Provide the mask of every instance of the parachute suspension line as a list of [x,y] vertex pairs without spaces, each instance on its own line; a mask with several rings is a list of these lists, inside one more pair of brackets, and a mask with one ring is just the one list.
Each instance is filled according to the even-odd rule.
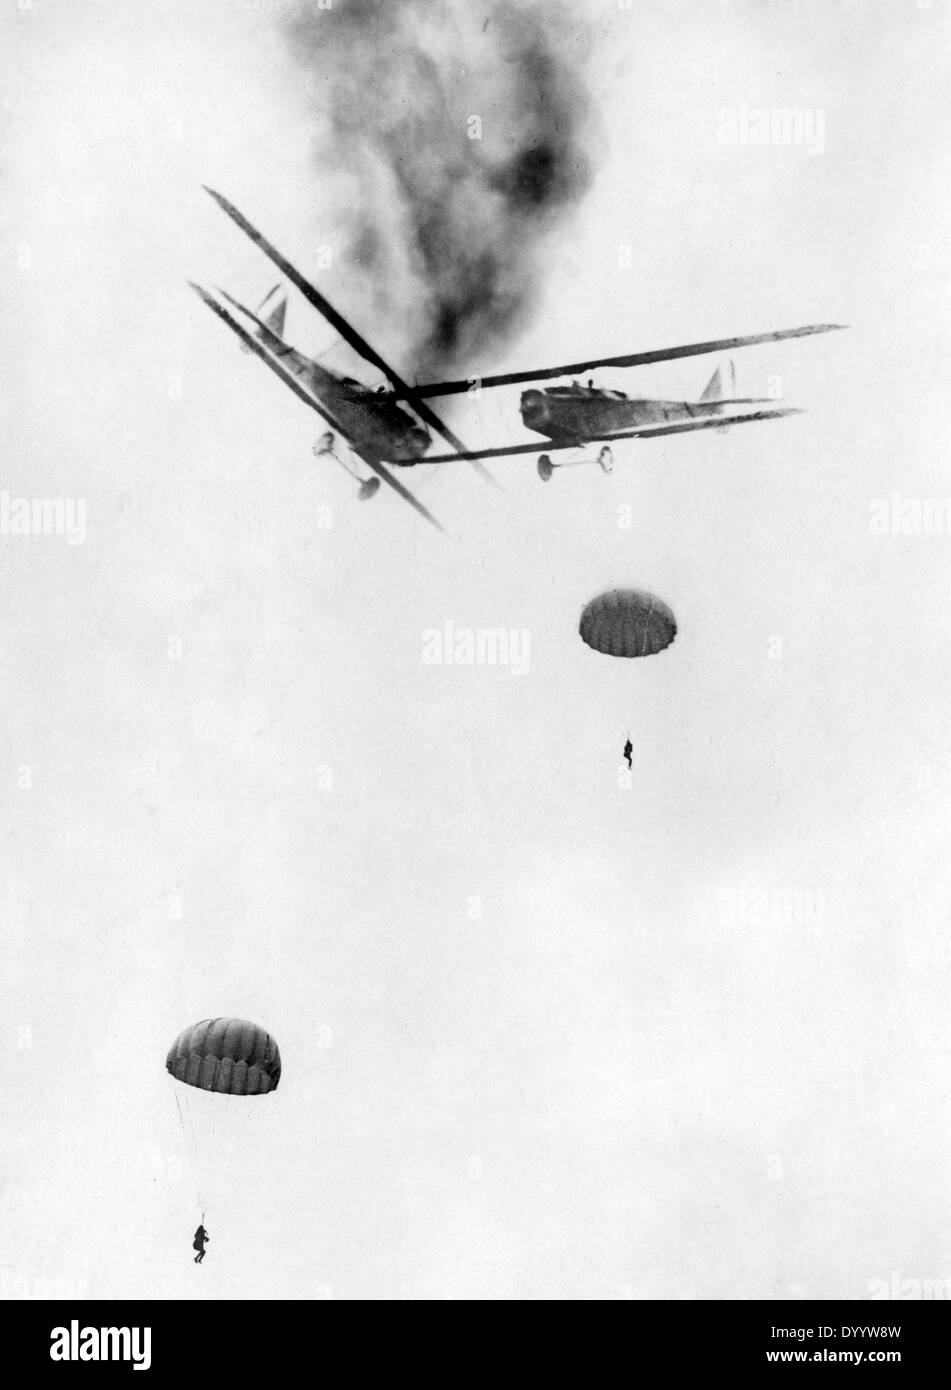
[[183,1118],[177,1090],[175,1097],[182,1129],[186,1139],[186,1144],[190,1139],[192,1152],[192,1171],[199,1208],[204,1208],[200,1180],[198,1146],[194,1128],[194,1121],[188,1102],[187,1095],[185,1099],[185,1107],[189,1122],[187,1131]]
[[188,1119],[195,1158],[196,1172],[198,1171],[201,1150],[200,1149],[198,1133],[195,1122],[195,1114],[191,1103],[187,1094],[185,1096],[185,1108]]
[[[194,1152],[194,1142],[192,1142],[193,1156],[191,1164],[197,1199],[199,1207],[203,1207],[202,1197],[199,1184],[197,1162]],[[189,1135],[186,1128],[177,1091],[176,1089],[175,1096],[176,1107],[183,1135],[187,1145],[189,1141]]]
[[196,1192],[198,1196],[199,1206],[204,1207],[204,1198],[201,1190],[202,1186],[200,1151],[195,1123],[195,1118],[191,1104],[186,1094],[185,1099],[185,1107],[191,1135]]

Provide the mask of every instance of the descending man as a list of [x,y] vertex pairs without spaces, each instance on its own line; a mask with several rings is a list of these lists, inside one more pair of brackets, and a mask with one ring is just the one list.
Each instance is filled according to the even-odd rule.
[[629,736],[624,746],[623,755],[627,762],[629,769],[632,769],[632,758],[633,746]]
[[199,1225],[195,1233],[193,1243],[193,1247],[198,1253],[195,1257],[195,1262],[200,1264],[203,1260],[205,1255],[205,1243],[210,1240],[209,1236],[203,1225]]

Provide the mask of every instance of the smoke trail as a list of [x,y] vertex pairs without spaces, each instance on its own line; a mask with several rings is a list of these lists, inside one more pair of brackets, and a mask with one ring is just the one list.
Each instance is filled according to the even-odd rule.
[[406,369],[425,377],[452,368],[485,368],[487,356],[525,323],[534,304],[546,246],[591,182],[590,109],[584,80],[589,41],[585,22],[559,0],[335,0],[331,9],[318,9],[317,0],[302,0],[286,24],[292,50],[303,69],[315,124],[316,206],[324,219],[332,200],[348,265],[360,268],[348,306],[360,325],[400,352]]

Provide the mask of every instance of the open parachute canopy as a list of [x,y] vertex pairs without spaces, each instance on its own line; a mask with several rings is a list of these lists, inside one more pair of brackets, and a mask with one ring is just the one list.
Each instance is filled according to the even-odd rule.
[[584,642],[595,650],[611,656],[630,658],[656,654],[670,645],[675,638],[677,627],[673,612],[664,601],[645,591],[630,589],[616,589],[598,595],[584,607],[578,629]]
[[281,1078],[281,1060],[278,1046],[274,1038],[256,1024],[238,1018],[213,1018],[204,1020],[186,1029],[176,1038],[167,1055],[166,1068],[172,1076],[186,1085],[217,1093],[241,1096],[263,1095],[275,1090]]

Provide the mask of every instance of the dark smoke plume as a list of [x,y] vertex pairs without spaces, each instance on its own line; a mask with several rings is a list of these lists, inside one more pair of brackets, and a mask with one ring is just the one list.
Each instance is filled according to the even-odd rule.
[[314,106],[315,212],[325,224],[331,203],[352,275],[347,307],[363,330],[379,334],[380,346],[399,351],[405,369],[424,377],[449,369],[485,368],[489,353],[524,325],[533,305],[551,235],[582,196],[592,179],[591,138],[585,67],[588,56],[586,25],[571,8],[555,0],[333,0],[332,9],[319,9],[315,0],[301,0],[288,22],[288,37]]

